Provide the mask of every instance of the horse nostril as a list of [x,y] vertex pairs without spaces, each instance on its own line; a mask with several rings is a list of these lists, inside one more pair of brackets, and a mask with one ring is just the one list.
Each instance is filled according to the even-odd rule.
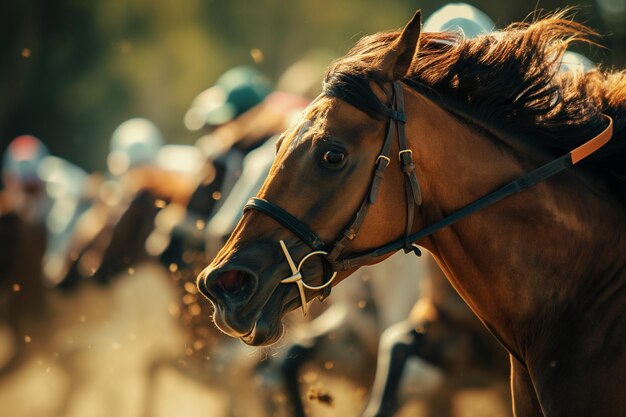
[[256,280],[255,276],[247,272],[239,270],[227,270],[229,271],[218,272],[214,274],[209,274],[205,282],[205,287],[211,298],[224,300],[227,299],[240,302],[246,301],[249,296],[253,293],[256,286]]
[[215,280],[215,285],[221,290],[227,293],[235,293],[241,290],[244,285],[246,280],[244,272],[240,271],[231,270],[223,273]]

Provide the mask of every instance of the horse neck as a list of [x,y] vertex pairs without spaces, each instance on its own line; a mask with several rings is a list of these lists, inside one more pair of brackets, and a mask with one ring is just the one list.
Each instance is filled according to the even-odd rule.
[[[440,231],[420,243],[432,252],[453,285],[474,311],[510,351],[521,353],[519,341],[529,341],[522,333],[533,334],[531,326],[567,316],[570,321],[583,314],[576,309],[586,308],[617,297],[626,269],[626,224],[623,205],[607,194],[601,195],[580,175],[570,170],[521,193],[507,198]],[[417,95],[412,95],[407,104],[408,114],[417,114],[415,122],[407,124],[424,192],[424,204],[421,209],[421,218],[416,221],[415,230],[438,220],[539,165],[536,160],[525,162],[516,157],[508,145],[500,146],[493,140],[468,127],[433,103]]]

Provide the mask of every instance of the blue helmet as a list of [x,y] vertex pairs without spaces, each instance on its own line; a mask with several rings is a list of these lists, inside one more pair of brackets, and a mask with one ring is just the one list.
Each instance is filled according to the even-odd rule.
[[215,85],[199,94],[194,100],[191,107],[186,113],[184,122],[186,127],[191,130],[197,130],[206,125],[211,126],[218,126],[234,119],[260,103],[272,90],[272,86],[269,80],[255,68],[247,66],[239,66],[229,70],[219,77]]

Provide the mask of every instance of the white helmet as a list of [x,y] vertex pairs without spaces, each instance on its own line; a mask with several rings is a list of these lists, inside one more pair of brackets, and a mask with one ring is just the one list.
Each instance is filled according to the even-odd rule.
[[107,165],[110,172],[114,175],[122,175],[130,168],[135,166],[154,163],[159,149],[164,143],[163,137],[157,126],[152,122],[143,118],[134,118],[126,121],[117,127],[112,135],[110,143],[110,152],[107,158]]
[[492,19],[483,12],[475,7],[465,3],[450,3],[437,10],[426,19],[423,28],[425,32],[436,32],[458,30],[462,32],[466,38],[473,38],[481,34],[493,31],[495,25]]

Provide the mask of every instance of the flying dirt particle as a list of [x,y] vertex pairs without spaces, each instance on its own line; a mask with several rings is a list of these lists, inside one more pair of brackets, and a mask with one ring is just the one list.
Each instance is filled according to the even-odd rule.
[[168,305],[168,313],[173,317],[179,317],[180,315],[180,308],[178,304],[172,303]]
[[161,209],[166,207],[166,202],[164,200],[160,199],[156,199],[154,203],[155,207],[156,207]]
[[20,292],[21,290],[21,286],[18,284],[16,283],[12,285],[12,290],[15,292]]
[[25,343],[31,343],[32,339],[29,335],[25,335],[24,338]]
[[285,403],[287,399],[285,394],[281,393],[275,393],[272,397],[273,402],[276,404],[280,404]]
[[357,304],[358,308],[360,309],[364,309],[367,305],[367,301],[363,300],[359,300]]
[[212,193],[212,198],[217,201],[221,199],[221,193],[218,191],[216,191]]
[[119,49],[122,54],[127,54],[131,53],[133,48],[132,43],[126,40],[124,40],[119,43]]
[[190,294],[197,294],[198,292],[196,284],[192,282],[186,282],[184,285],[184,290]]
[[183,252],[183,261],[187,263],[191,263],[194,261],[195,257],[195,253],[192,251],[188,251],[190,250]]
[[197,316],[201,314],[202,310],[201,311],[201,307],[199,304],[195,303],[196,304],[193,304],[189,307],[189,311],[192,316]]
[[196,301],[196,296],[191,294],[185,294],[182,298],[182,300],[185,305],[189,305],[195,303]]
[[328,370],[330,370],[334,367],[334,363],[332,361],[328,361],[324,363],[324,368]]
[[311,371],[307,372],[302,376],[303,381],[309,385],[313,383],[317,380],[318,376],[319,375],[315,372]]
[[129,275],[133,275],[135,271],[136,270],[132,267],[129,267],[128,269],[128,273]]
[[315,401],[332,407],[334,404],[334,397],[329,393],[325,391],[319,387],[310,387],[307,393],[307,398],[311,401]]
[[21,52],[21,56],[24,58],[29,58],[32,54],[31,50],[28,48],[23,48]]
[[197,221],[196,219],[195,225],[198,230],[203,230],[205,227],[205,223],[202,219],[198,219]]
[[45,371],[46,373],[50,373],[51,369],[51,367],[47,367]]
[[250,55],[255,63],[258,64],[262,63],[264,59],[264,55],[262,51],[258,48],[254,48],[250,50]]
[[368,392],[368,389],[365,387],[359,387],[355,389],[355,395],[360,398],[365,398]]
[[87,320],[87,319],[86,315],[80,315],[79,319],[81,323],[85,323]]
[[189,347],[188,346],[185,350],[185,354],[188,356],[191,356],[193,353],[193,349]]
[[554,360],[550,362],[549,365],[552,368],[556,367],[557,363],[557,361],[554,361]]
[[175,263],[171,263],[170,265],[169,263],[169,268],[168,268],[171,273],[172,271],[172,273],[177,271],[178,269],[178,265]]
[[206,342],[202,340],[199,339],[193,342],[193,349],[197,351],[200,350],[206,346]]

